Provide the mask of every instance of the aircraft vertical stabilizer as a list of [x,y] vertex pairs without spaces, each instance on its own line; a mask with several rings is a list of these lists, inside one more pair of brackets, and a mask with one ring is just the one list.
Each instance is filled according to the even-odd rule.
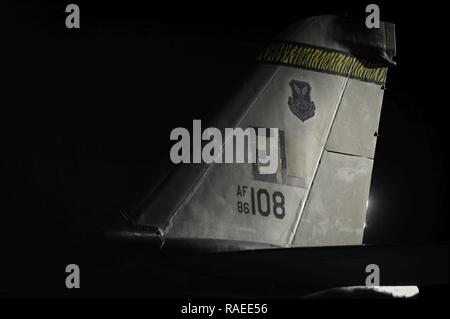
[[366,210],[384,87],[388,66],[392,64],[395,53],[395,32],[392,24],[382,22],[380,29],[367,29],[363,22],[332,16],[318,16],[299,22],[284,32],[258,56],[259,68],[218,118],[215,126],[223,132],[225,128],[275,128],[271,135],[257,138],[274,139],[278,146],[279,159],[277,172],[263,175],[260,164],[244,163],[183,164],[179,166],[139,208],[134,216],[136,224],[156,229],[162,242],[179,241],[197,241],[222,243],[228,248],[313,246],[354,245],[362,243]]

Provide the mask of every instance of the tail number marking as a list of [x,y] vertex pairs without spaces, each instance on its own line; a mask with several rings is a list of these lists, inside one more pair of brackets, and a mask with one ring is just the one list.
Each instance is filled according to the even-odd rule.
[[249,200],[247,197],[248,191],[248,187],[244,185],[237,185],[237,212],[240,214],[244,214],[259,215],[265,217],[269,217],[271,214],[279,219],[283,219],[285,216],[285,198],[282,192],[276,191],[270,194],[270,192],[263,188],[258,188],[250,187]]

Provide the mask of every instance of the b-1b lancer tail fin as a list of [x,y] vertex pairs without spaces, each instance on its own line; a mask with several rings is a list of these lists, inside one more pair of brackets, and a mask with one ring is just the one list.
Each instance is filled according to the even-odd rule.
[[[275,170],[267,172],[261,163],[223,163],[181,164],[141,206],[134,216],[136,224],[145,227],[164,243],[187,242],[213,246],[219,249],[243,249],[265,247],[321,246],[340,245],[358,245],[362,242],[377,132],[388,66],[392,64],[395,53],[395,32],[392,24],[382,22],[379,29],[367,29],[364,24],[341,17],[319,16],[301,21],[284,32],[258,56],[259,68],[219,117],[217,127],[222,134],[226,128],[255,128],[258,143],[264,141],[276,143],[277,161]],[[271,128],[270,134],[261,134],[257,128]],[[224,150],[233,138],[224,141]]]

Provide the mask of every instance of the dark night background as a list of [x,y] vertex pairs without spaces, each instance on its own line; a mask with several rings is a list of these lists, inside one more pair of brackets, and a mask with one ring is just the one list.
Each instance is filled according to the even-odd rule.
[[[313,15],[332,14],[363,16],[366,2],[348,2],[319,3],[315,1],[260,3],[167,4],[160,7],[152,2],[123,3],[75,1],[81,8],[81,30],[65,29],[65,6],[71,2],[17,1],[3,9],[6,21],[3,41],[1,143],[3,150],[1,229],[2,267],[6,268],[6,288],[16,291],[23,287],[39,290],[40,286],[57,287],[58,283],[26,275],[31,264],[38,263],[45,273],[58,272],[67,264],[103,252],[98,238],[118,220],[120,210],[129,211],[153,184],[169,163],[169,133],[176,126],[190,127],[193,119],[207,120],[243,82],[254,64],[254,57],[274,35],[296,20]],[[396,23],[397,39],[397,66],[389,70],[381,118],[372,182],[365,244],[412,244],[448,241],[448,168],[445,154],[448,122],[446,115],[447,100],[439,97],[439,82],[448,79],[441,68],[447,55],[441,42],[443,35],[437,14],[440,9],[432,4],[394,6],[390,3],[377,1],[381,9],[381,19]]]

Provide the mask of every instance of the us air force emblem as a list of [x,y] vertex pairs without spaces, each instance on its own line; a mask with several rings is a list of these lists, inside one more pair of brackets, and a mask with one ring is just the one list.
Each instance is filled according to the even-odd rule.
[[292,96],[288,100],[288,104],[291,111],[303,122],[315,115],[315,105],[310,96],[311,88],[310,84],[306,82],[295,80],[291,80],[289,84],[292,90]]

